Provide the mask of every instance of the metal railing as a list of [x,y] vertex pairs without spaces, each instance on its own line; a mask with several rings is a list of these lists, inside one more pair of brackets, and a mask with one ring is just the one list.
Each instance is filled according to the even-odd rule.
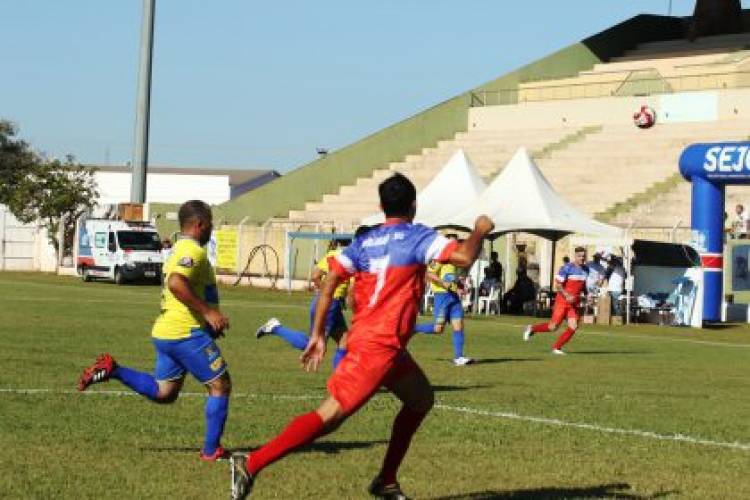
[[494,90],[486,90],[471,92],[470,107],[508,105],[529,102],[624,96],[645,96],[697,90],[718,90],[740,88],[750,88],[750,71],[738,71],[706,73],[691,75],[682,75],[674,77],[654,77],[642,78],[635,74],[650,70],[646,68],[631,71],[622,78],[595,82],[560,84],[553,80],[547,85],[542,82],[533,82],[521,83],[518,88]]

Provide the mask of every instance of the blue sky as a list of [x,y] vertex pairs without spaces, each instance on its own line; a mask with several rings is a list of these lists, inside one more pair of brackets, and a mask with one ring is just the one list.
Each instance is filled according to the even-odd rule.
[[[388,125],[641,12],[666,14],[669,0],[548,0],[522,2],[493,0],[383,0],[367,2],[337,0],[260,2],[249,0],[157,0],[153,80],[150,164],[159,165],[292,169],[315,158],[315,147],[340,148]],[[122,164],[131,159],[142,0],[0,0],[0,45],[3,51],[0,85],[0,118],[13,120],[35,148],[56,156],[72,153],[82,162]],[[673,14],[689,15],[694,0],[673,0]]]

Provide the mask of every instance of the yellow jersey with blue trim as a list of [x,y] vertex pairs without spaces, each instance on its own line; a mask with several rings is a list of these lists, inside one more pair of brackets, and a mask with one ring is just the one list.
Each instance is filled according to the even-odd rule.
[[[326,274],[330,272],[331,262],[343,251],[340,249],[328,251],[326,255],[317,262],[316,267],[321,271]],[[349,281],[345,280],[334,290],[334,298],[337,299],[345,298],[347,296]]]
[[[429,272],[437,276],[442,280],[453,283],[456,283],[458,278],[456,266],[450,263],[440,264],[442,263],[434,262],[428,267],[428,272]],[[456,292],[456,290],[449,290],[438,284],[431,282],[431,289],[433,293],[439,293]]]
[[174,340],[189,338],[194,329],[207,329],[207,325],[201,315],[192,310],[173,295],[168,286],[168,280],[171,274],[179,274],[187,278],[192,291],[211,306],[218,308],[219,301],[215,273],[209,261],[206,249],[193,239],[181,239],[175,243],[171,254],[163,266],[163,272],[164,282],[161,299],[161,313],[156,320],[152,330],[152,337],[159,339]]

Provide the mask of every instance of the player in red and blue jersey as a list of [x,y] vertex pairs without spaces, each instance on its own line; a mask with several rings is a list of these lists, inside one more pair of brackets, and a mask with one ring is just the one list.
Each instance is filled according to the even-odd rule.
[[396,174],[379,185],[380,202],[387,221],[356,240],[336,258],[321,289],[311,339],[301,357],[302,366],[309,371],[317,371],[326,353],[325,316],[337,286],[351,277],[355,277],[354,294],[355,312],[348,339],[347,352],[327,383],[329,396],[316,410],[297,417],[275,438],[247,456],[232,456],[232,498],[241,499],[248,495],[259,472],[287,454],[334,430],[363,405],[384,385],[404,403],[393,424],[392,434],[381,470],[369,487],[370,494],[382,498],[405,498],[396,479],[397,471],[415,433],[434,403],[434,393],[427,378],[406,349],[413,332],[423,288],[426,266],[432,260],[468,268],[475,260],[484,237],[494,226],[486,216],[479,217],[469,238],[461,244],[449,240],[430,228],[412,223],[416,208],[416,189],[404,175]]
[[555,278],[557,294],[555,300],[551,320],[547,323],[541,323],[533,326],[529,325],[524,332],[523,340],[528,341],[537,333],[556,331],[562,321],[567,318],[567,327],[553,345],[552,353],[562,355],[566,353],[561,349],[574,335],[578,327],[580,303],[581,297],[586,292],[586,283],[589,272],[586,262],[586,251],[584,247],[576,247],[574,260],[563,265]]

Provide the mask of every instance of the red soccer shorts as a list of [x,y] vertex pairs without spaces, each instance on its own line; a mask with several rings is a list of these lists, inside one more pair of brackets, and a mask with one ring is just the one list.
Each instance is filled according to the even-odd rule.
[[365,349],[359,349],[348,351],[328,381],[327,386],[330,395],[339,403],[346,414],[351,414],[368,401],[382,385],[389,388],[400,379],[413,373],[420,369],[407,351],[383,347],[369,347]]
[[565,319],[572,319],[577,320],[579,316],[578,313],[578,304],[571,304],[561,297],[556,297],[554,305],[551,320],[552,323],[559,324]]

